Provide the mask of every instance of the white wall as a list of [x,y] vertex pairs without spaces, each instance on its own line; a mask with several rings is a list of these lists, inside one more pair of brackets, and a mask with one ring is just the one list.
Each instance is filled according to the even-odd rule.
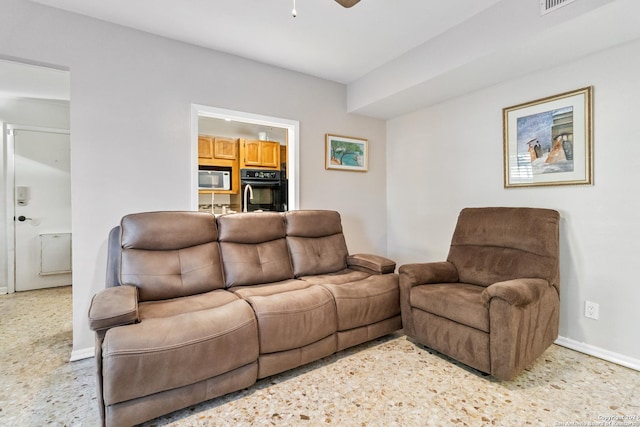
[[[104,286],[107,233],[123,215],[131,212],[164,209],[189,209],[191,198],[190,177],[190,107],[192,103],[296,120],[301,124],[300,170],[301,208],[337,209],[342,213],[347,241],[351,252],[370,251],[384,254],[386,250],[385,181],[385,122],[346,114],[345,86],[323,80],[165,39],[21,0],[3,0],[3,12],[0,16],[0,56],[68,67],[71,73],[71,138],[72,214],[74,266],[73,307],[74,351],[76,355],[93,346],[93,333],[88,329],[87,313],[91,296]],[[371,155],[369,173],[359,174],[324,170],[324,135],[328,132],[369,138]]]
[[[413,113],[388,121],[388,255],[402,263],[445,260],[459,209],[469,206],[526,206],[556,208],[561,214],[561,336],[640,361],[640,335],[637,330],[640,295],[637,273],[640,239],[640,125],[638,114],[640,91],[640,40],[547,71],[526,76]],[[583,87],[594,85],[595,153],[595,185],[503,189],[502,108]],[[600,303],[600,320],[596,321],[584,317],[584,299]]]
[[[0,98],[0,121],[6,124],[65,129],[69,129],[69,107],[68,103],[20,99]],[[7,210],[5,192],[5,161],[4,157],[5,153],[6,133],[0,137],[3,146],[0,150],[0,184],[1,188],[0,207],[0,249],[0,288],[8,288],[7,277],[7,221],[6,214]],[[14,222],[10,220],[9,225]]]

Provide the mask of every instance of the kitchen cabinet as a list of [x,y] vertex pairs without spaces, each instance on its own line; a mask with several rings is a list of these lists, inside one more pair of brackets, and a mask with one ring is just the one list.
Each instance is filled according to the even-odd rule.
[[229,138],[205,136],[201,135],[198,138],[198,160],[211,161],[215,159],[228,160],[236,160],[238,157],[238,140]]
[[254,167],[270,169],[280,169],[280,145],[278,142],[257,140],[241,140],[241,168],[254,168]]
[[221,159],[236,160],[238,156],[238,140],[236,139],[223,138],[215,137],[213,140],[213,157],[217,159]]
[[206,166],[215,166],[229,170],[231,173],[231,190],[199,190],[199,194],[208,194],[212,193],[219,194],[238,194],[240,187],[239,154],[239,139],[203,135],[199,135],[198,140],[198,164]]
[[213,159],[213,138],[205,136],[198,136],[198,159],[206,159],[210,160]]

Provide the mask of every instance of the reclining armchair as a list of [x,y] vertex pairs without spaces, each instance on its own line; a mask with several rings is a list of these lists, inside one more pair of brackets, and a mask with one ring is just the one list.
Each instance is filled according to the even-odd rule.
[[447,261],[404,265],[399,268],[402,322],[405,334],[417,342],[501,380],[511,380],[527,367],[551,345],[558,336],[559,318],[559,213],[550,209],[492,207],[488,208],[469,208],[461,210],[452,239]]

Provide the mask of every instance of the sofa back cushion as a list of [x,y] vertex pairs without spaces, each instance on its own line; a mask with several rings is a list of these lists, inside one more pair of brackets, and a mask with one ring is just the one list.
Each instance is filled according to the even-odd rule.
[[283,215],[275,212],[252,212],[227,215],[218,218],[219,239],[226,282],[227,287],[263,284],[285,280],[293,278],[293,270],[285,239],[285,227]]
[[224,281],[215,219],[213,215],[199,212],[149,212],[129,215],[122,218],[120,229],[120,284],[136,286],[139,290],[139,301],[147,301],[167,299],[203,293],[224,287]]
[[489,208],[468,208],[461,211],[452,239],[448,260],[457,268],[460,282],[488,286],[495,282],[519,278],[543,278],[558,289],[559,285],[559,213],[551,209],[491,207]]
[[304,211],[290,211],[285,214],[287,238],[287,242],[292,259],[295,277],[332,273],[346,268],[348,252],[342,229],[340,214],[334,211],[312,210]]

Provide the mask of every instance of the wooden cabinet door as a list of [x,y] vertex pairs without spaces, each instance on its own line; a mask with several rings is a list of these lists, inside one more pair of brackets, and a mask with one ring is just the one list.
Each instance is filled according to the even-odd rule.
[[198,158],[209,159],[213,159],[214,155],[212,143],[212,137],[198,136]]
[[278,142],[266,141],[261,141],[260,147],[261,155],[261,166],[266,167],[279,168],[280,164],[280,145]]
[[244,143],[244,164],[248,166],[262,166],[262,160],[261,141],[257,140],[246,140]]
[[218,159],[224,159],[233,160],[237,159],[238,149],[238,141],[234,139],[215,137],[213,141],[213,156]]

